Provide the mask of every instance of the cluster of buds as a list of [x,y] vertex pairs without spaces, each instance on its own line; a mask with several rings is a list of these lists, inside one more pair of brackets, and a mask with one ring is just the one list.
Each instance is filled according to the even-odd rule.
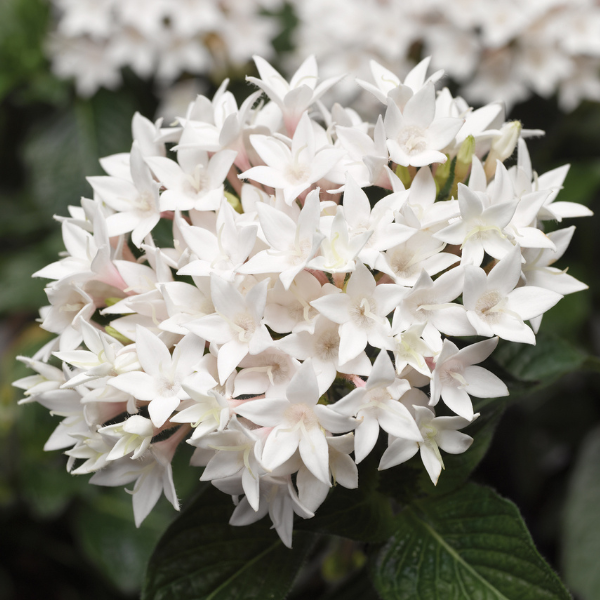
[[[499,102],[474,110],[446,89],[437,92],[422,63],[402,82],[378,65],[376,82],[364,85],[381,101],[382,114],[373,125],[337,103],[329,110],[319,100],[340,78],[319,81],[316,61],[309,57],[289,83],[263,59],[256,57],[260,78],[248,78],[258,89],[239,108],[225,81],[212,99],[199,95],[175,127],[165,129],[136,114],[131,152],[101,159],[107,175],[88,178],[94,194],[61,218],[65,255],[34,275],[52,280],[46,289],[50,305],[41,309],[42,328],[57,335],[32,358],[20,358],[37,373],[14,383],[25,391],[24,403],[38,402],[63,419],[44,447],[48,450],[66,449],[72,474],[93,473],[90,483],[109,486],[133,485],[133,509],[138,525],[163,493],[178,508],[170,464],[178,444],[185,441],[196,448],[190,464],[204,467],[201,477],[234,498],[233,525],[245,525],[269,514],[284,544],[291,545],[294,515],[311,518],[334,484],[354,488],[360,484],[356,465],[372,452],[380,435],[388,440],[378,468],[387,469],[419,454],[434,484],[444,467],[443,453],[465,453],[473,439],[461,431],[477,417],[471,399],[506,396],[507,386],[481,364],[502,339],[532,344],[544,313],[565,295],[587,287],[552,264],[567,250],[574,226],[544,234],[544,221],[591,215],[584,206],[556,200],[569,166],[538,175],[532,169],[524,138],[535,133],[506,120]],[[517,163],[507,169],[502,162],[517,151]],[[439,400],[448,408],[436,417]]]
[[215,76],[225,70],[246,65],[254,53],[269,56],[273,51],[271,42],[281,31],[280,23],[264,11],[279,9],[284,2],[277,0],[112,0],[50,0],[55,9],[54,27],[46,45],[54,73],[61,78],[74,78],[78,93],[83,96],[93,95],[99,87],[114,89],[121,84],[121,68],[128,67],[143,79],[153,77],[163,84],[168,84],[184,73]]

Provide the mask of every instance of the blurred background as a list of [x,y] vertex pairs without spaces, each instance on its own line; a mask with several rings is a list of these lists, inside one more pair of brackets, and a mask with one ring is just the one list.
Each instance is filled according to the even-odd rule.
[[[0,531],[0,598],[7,600],[39,599],[41,585],[46,600],[137,598],[144,567],[157,540],[175,515],[164,499],[138,531],[133,524],[130,497],[122,491],[88,486],[87,477],[70,476],[65,470],[66,458],[59,452],[45,453],[42,446],[58,422],[39,405],[16,406],[20,396],[11,382],[30,373],[14,359],[18,355],[30,356],[51,337],[36,325],[37,310],[45,304],[44,281],[29,277],[63,250],[59,226],[52,218],[92,192],[84,177],[102,173],[98,158],[131,149],[131,119],[135,111],[151,119],[162,117],[169,124],[199,92],[211,97],[225,76],[238,102],[251,92],[243,76],[255,74],[250,56],[256,53],[268,59],[285,75],[291,74],[307,54],[316,53],[324,76],[349,71],[335,98],[368,113],[378,108],[354,84],[355,75],[370,81],[368,59],[374,58],[402,76],[421,58],[433,53],[432,67],[447,69],[444,84],[476,106],[489,101],[505,100],[511,119],[520,119],[525,127],[546,130],[546,136],[529,141],[533,165],[538,174],[565,163],[572,165],[559,199],[582,203],[600,212],[600,8],[594,0],[520,2],[518,11],[511,0],[438,2],[310,0],[288,3],[277,0],[21,0],[0,0]],[[582,600],[600,599],[600,588],[585,573],[594,562],[581,565],[581,555],[600,556],[600,514],[593,510],[600,499],[600,376],[588,370],[569,375],[550,388],[519,401],[503,416],[490,450],[474,476],[517,503],[540,550]],[[596,355],[600,354],[600,238],[597,220],[578,219],[576,235],[562,262],[576,278],[590,285],[589,291],[568,296],[544,317],[542,330],[560,335],[579,348]],[[176,488],[183,501],[193,493],[199,474],[187,466],[189,456],[182,449],[174,463]]]

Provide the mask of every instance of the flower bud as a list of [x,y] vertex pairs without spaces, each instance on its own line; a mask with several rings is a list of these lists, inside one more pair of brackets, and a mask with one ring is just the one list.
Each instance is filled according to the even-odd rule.
[[485,162],[484,168],[488,180],[492,178],[495,172],[497,159],[502,162],[511,156],[515,149],[521,132],[522,126],[521,121],[512,121],[504,124],[501,129],[500,136],[493,142]]

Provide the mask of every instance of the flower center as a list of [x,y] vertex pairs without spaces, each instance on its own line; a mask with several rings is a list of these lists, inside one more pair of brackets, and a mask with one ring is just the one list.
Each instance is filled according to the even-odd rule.
[[324,333],[320,336],[315,344],[315,348],[317,357],[323,360],[333,360],[338,357],[340,338],[337,331],[332,330]]
[[398,142],[404,149],[408,155],[414,155],[425,151],[427,147],[427,139],[424,130],[419,127],[413,125],[403,128],[398,137]]

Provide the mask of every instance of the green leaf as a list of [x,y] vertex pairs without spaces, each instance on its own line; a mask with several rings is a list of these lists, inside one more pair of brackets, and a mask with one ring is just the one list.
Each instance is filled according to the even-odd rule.
[[327,499],[316,512],[315,517],[305,520],[300,520],[295,524],[297,529],[305,530],[334,535],[360,541],[374,543],[381,542],[387,539],[392,532],[393,515],[389,499],[367,482],[362,481],[358,489],[351,490],[338,486],[331,492]]
[[536,346],[511,342],[499,344],[493,356],[494,360],[516,379],[524,382],[539,383],[545,386],[550,384],[565,374],[578,370],[584,365],[587,356],[564,339],[541,332],[537,337]]
[[370,580],[366,569],[362,568],[342,583],[323,595],[317,600],[379,600],[379,597],[374,588]]
[[597,508],[600,504],[600,427],[589,433],[582,446],[570,484],[568,496],[565,507],[565,516],[563,526],[563,550],[562,563],[567,584],[585,600],[600,600],[600,571],[598,567],[598,558],[600,554],[600,512]]
[[137,592],[141,588],[145,567],[156,544],[172,519],[172,507],[168,507],[166,511],[154,510],[139,528],[134,525],[130,497],[122,492],[110,494],[108,490],[102,490],[102,494],[95,498],[93,503],[81,507],[76,516],[74,525],[77,539],[87,558],[122,592],[131,594]]
[[132,142],[131,121],[136,105],[129,95],[101,91],[89,100],[77,99],[74,104],[37,125],[26,142],[23,159],[27,167],[33,194],[40,211],[48,217],[54,214],[65,214],[68,205],[79,204],[81,196],[88,196],[92,193],[85,176],[103,174],[98,159],[116,153],[129,151]]
[[374,585],[383,600],[427,600],[435,598],[469,600],[568,600],[570,595],[550,567],[538,553],[516,506],[490,489],[471,483],[450,495],[423,500],[403,510],[397,518],[395,533],[373,558],[371,567]]
[[212,487],[206,486],[200,495],[186,511],[171,525],[159,543],[148,565],[141,600],[277,600],[285,598],[313,542],[314,536],[308,533],[296,532],[293,539],[294,550],[287,549],[281,542],[276,533],[265,520],[249,526],[233,527],[227,524],[234,508],[229,499],[221,492]]

